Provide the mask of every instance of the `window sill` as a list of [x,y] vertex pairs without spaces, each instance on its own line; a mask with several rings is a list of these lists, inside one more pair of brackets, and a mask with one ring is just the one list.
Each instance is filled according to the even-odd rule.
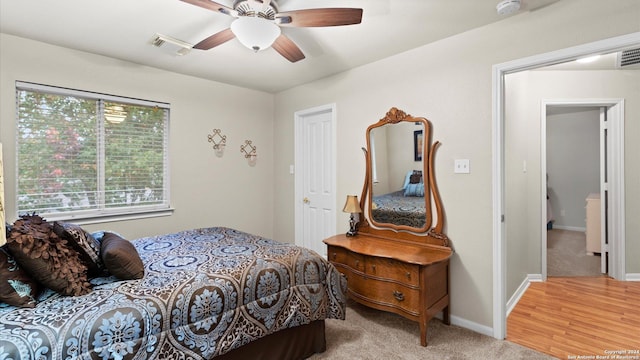
[[142,211],[138,211],[134,213],[130,212],[118,214],[98,215],[74,216],[64,216],[64,214],[56,214],[59,216],[52,215],[44,216],[47,221],[63,221],[72,222],[78,225],[83,225],[96,224],[129,220],[134,220],[167,216],[171,216],[175,209],[173,208],[164,208],[166,209],[161,209]]

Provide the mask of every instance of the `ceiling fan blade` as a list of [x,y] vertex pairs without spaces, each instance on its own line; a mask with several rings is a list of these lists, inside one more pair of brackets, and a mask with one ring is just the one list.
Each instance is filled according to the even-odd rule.
[[232,29],[228,28],[215,34],[210,36],[193,46],[193,48],[201,50],[207,50],[222,44],[236,37],[231,30]]
[[232,8],[223,5],[209,0],[181,0],[181,1],[207,9],[217,12],[223,13],[223,14],[231,16],[236,17],[238,16],[237,11]]
[[296,62],[305,58],[305,56],[297,45],[285,35],[281,34],[275,41],[272,46],[273,50],[274,49],[284,57],[291,62]]
[[276,14],[276,21],[280,26],[301,27],[315,27],[336,26],[357,24],[361,23],[363,10],[356,8],[319,8],[317,9],[303,9],[283,12]]

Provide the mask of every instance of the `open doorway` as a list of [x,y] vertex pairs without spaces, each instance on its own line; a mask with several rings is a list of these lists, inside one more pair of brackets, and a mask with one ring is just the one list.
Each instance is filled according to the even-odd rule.
[[601,187],[601,143],[601,128],[600,124],[601,108],[596,106],[548,105],[546,109],[546,189],[547,215],[545,219],[546,227],[546,262],[547,276],[599,276],[608,270],[601,268],[602,263],[601,234],[602,230],[601,211],[603,206],[600,195]]
[[[541,232],[541,248],[542,280],[549,276],[594,276],[605,274],[619,280],[624,280],[625,258],[625,227],[624,208],[625,204],[624,177],[624,99],[591,99],[543,100],[541,108],[541,172],[542,194],[540,200],[542,205],[543,219],[541,225],[546,231]],[[592,271],[569,269],[565,266],[564,273],[547,273],[550,268],[549,249],[549,228],[555,224],[557,228],[585,233],[568,233],[581,240],[585,247],[576,265],[587,267],[590,262]],[[570,258],[560,258],[561,262],[570,262]],[[616,75],[610,74],[609,78],[612,82]],[[596,271],[599,260],[600,270]],[[552,173],[557,174],[552,181]],[[591,258],[599,255],[598,259]]]
[[[545,72],[529,71],[556,64],[569,62],[596,53],[602,54],[616,52],[640,45],[640,32],[496,65],[493,70],[494,98],[494,218],[494,334],[495,338],[504,338],[506,330],[506,315],[509,309],[525,291],[530,281],[546,279],[546,248],[542,251],[540,244],[546,229],[546,174],[542,173],[541,161],[545,161],[540,148],[541,133],[540,128],[541,98],[575,98],[586,99],[613,95],[602,93],[585,95],[585,91],[593,89],[594,79],[584,80],[582,72],[567,72],[565,78],[548,88],[550,92],[532,102],[526,100],[536,88],[530,84],[510,84],[512,77],[529,77],[547,86],[558,75],[550,71]],[[624,225],[624,150],[616,149],[619,153],[621,176],[613,184],[622,202],[612,207],[621,223],[614,226],[614,230],[621,240],[620,247],[615,254],[617,266],[609,271],[614,278],[622,280],[626,279],[624,241],[626,229]],[[637,96],[637,90],[630,85],[625,85],[630,97]],[[521,131],[525,136],[513,137],[508,133],[512,130]],[[611,90],[600,77],[600,91]],[[624,114],[624,104],[622,100],[614,111]],[[521,95],[522,103],[511,104],[514,95]],[[559,92],[567,86],[572,86],[573,94]],[[637,79],[635,74],[626,73],[626,79]],[[601,73],[607,76],[614,72]],[[626,96],[614,94],[622,98]]]

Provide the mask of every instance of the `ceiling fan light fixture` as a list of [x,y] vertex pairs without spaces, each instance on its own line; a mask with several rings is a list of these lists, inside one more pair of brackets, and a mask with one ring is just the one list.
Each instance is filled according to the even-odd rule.
[[272,21],[258,17],[250,16],[244,16],[236,19],[231,25],[231,30],[239,41],[248,48],[256,52],[270,47],[281,34],[281,28]]
[[107,122],[114,124],[118,124],[124,121],[127,117],[127,113],[123,107],[118,105],[113,105],[105,108],[104,113],[104,117]]

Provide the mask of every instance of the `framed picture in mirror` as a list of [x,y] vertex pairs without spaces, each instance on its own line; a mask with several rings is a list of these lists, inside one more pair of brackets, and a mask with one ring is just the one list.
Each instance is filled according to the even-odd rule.
[[414,161],[422,161],[423,153],[423,131],[421,130],[415,130],[414,133]]

